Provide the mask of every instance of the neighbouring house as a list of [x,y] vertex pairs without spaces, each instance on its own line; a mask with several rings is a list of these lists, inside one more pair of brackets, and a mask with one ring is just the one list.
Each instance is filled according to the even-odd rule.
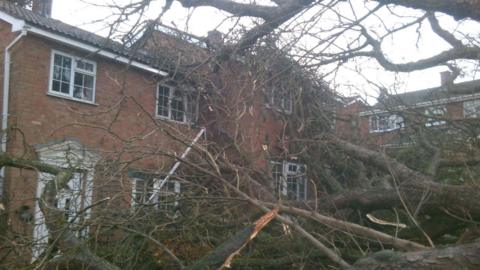
[[[47,5],[34,5],[31,11],[0,0],[0,47],[4,51],[0,76],[3,85],[3,93],[0,97],[2,106],[2,151],[17,156],[38,160],[63,167],[80,169],[68,184],[69,189],[59,192],[57,206],[65,209],[71,222],[81,223],[95,215],[95,210],[89,207],[95,202],[106,200],[114,207],[124,209],[156,199],[160,209],[168,210],[178,205],[176,201],[162,202],[162,196],[171,196],[182,192],[185,183],[175,178],[176,156],[187,153],[192,143],[203,144],[206,140],[225,147],[225,154],[232,152],[231,140],[242,149],[242,155],[232,155],[232,161],[242,158],[250,160],[260,169],[272,172],[272,185],[278,195],[293,200],[306,200],[311,191],[306,180],[306,166],[300,162],[289,160],[285,150],[286,117],[295,109],[293,94],[274,82],[260,88],[242,61],[231,61],[222,66],[222,74],[196,64],[196,75],[186,76],[190,64],[201,62],[212,55],[207,42],[185,33],[178,35],[155,27],[152,35],[136,41],[129,47],[50,18],[51,1],[41,1]],[[32,252],[33,258],[39,257],[48,241],[48,235],[37,201],[46,182],[52,180],[50,175],[29,170],[7,168],[1,171],[0,192],[7,209],[9,225],[19,233],[32,237],[37,243]],[[240,113],[240,117],[226,113],[219,107],[225,107]],[[238,102],[247,97],[247,102]]]
[[450,72],[442,72],[441,77],[441,86],[398,94],[379,95],[376,105],[370,106],[358,99],[353,102],[343,104],[337,111],[337,126],[336,132],[341,136],[371,147],[379,146],[392,147],[400,147],[410,145],[417,140],[420,129],[425,130],[432,134],[453,134],[453,127],[466,126],[472,127],[477,122],[480,115],[480,80],[469,81],[455,84],[449,81]]

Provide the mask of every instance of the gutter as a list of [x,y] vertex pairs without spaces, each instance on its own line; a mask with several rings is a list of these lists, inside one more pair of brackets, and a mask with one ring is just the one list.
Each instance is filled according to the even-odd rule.
[[360,112],[358,116],[368,116],[386,113],[389,113],[397,111],[404,111],[408,109],[415,109],[419,108],[436,106],[445,105],[450,103],[467,101],[476,99],[480,98],[480,93],[473,94],[469,94],[456,96],[452,97],[433,100],[429,101],[421,102],[411,105],[402,105],[393,107],[388,110],[378,109],[368,110]]
[[[27,32],[24,28],[17,37],[5,48],[4,55],[4,63],[3,86],[3,95],[2,118],[2,124],[1,128],[2,132],[0,150],[5,153],[6,152],[7,142],[8,117],[9,109],[10,84],[10,65],[11,59],[9,50],[22,38],[27,35]],[[3,188],[5,172],[5,167],[2,167],[0,171],[0,198],[3,194]]]
[[162,76],[166,76],[170,75],[166,72],[143,63],[136,61],[132,60],[128,58],[102,49],[67,37],[44,30],[37,27],[26,24],[24,29],[29,32],[70,46],[98,55],[105,57],[109,59],[129,65],[148,72],[156,74]]

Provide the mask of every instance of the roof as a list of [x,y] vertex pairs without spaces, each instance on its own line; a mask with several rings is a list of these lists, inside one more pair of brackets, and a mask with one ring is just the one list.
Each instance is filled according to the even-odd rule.
[[463,97],[473,97],[474,94],[480,94],[480,80],[474,80],[472,81],[468,81],[447,86],[443,86],[413,91],[400,94],[380,96],[376,104],[371,108],[380,110],[391,109],[401,106],[413,107],[429,103],[448,103]]
[[155,68],[170,70],[173,66],[173,62],[167,59],[167,57],[158,57],[158,52],[155,53],[156,57],[152,57],[153,54],[145,51],[130,49],[122,44],[71,25],[70,25],[58,20],[42,16],[36,13],[6,1],[0,0],[0,11],[2,11],[17,19],[25,21],[28,25],[37,27],[50,32],[90,45],[94,46],[128,58],[129,59],[143,63]]

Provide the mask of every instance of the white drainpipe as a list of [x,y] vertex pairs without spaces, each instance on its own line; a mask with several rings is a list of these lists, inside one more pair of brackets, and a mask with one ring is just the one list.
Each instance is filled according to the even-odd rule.
[[[4,65],[3,88],[3,96],[2,119],[2,127],[1,148],[0,150],[5,153],[6,152],[7,140],[8,118],[9,106],[10,84],[10,54],[9,50],[23,37],[26,36],[27,32],[26,30],[22,29],[21,33],[5,48],[4,55]],[[0,198],[3,194],[3,190],[5,170],[3,166],[0,171]]]
[[153,193],[149,199],[148,202],[155,202],[158,196],[158,193],[164,185],[175,172],[181,163],[183,159],[185,159],[188,154],[191,150],[194,144],[196,144],[200,138],[205,132],[207,130],[204,128],[202,128],[180,157],[180,160],[177,161],[167,174],[164,179],[156,179],[153,184]]

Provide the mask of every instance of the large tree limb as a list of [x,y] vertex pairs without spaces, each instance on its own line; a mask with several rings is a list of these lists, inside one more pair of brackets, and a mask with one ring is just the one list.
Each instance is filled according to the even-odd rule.
[[186,7],[191,7],[210,6],[230,13],[236,16],[246,16],[260,18],[264,20],[263,23],[247,31],[235,45],[234,51],[241,53],[243,51],[249,48],[260,38],[269,34],[278,27],[298,14],[312,3],[316,1],[312,0],[288,0],[276,1],[277,7],[254,4],[245,4],[230,0],[176,0]]
[[420,270],[443,269],[470,269],[474,270],[480,268],[480,244],[480,240],[469,244],[461,245],[457,245],[414,252],[407,252],[405,253],[389,251],[383,251],[376,253],[371,256],[361,260],[356,263],[349,269],[354,270],[369,270],[373,269],[380,270]]
[[365,190],[359,190],[346,192],[324,200],[323,209],[345,209],[347,208],[358,209],[366,212],[375,210],[392,208],[402,206],[402,199],[415,211],[419,213],[436,212],[440,209],[446,209],[455,213],[469,214],[476,218],[480,217],[480,187],[449,185],[432,182],[408,181],[399,185],[398,189],[372,188]]
[[255,4],[249,4],[239,3],[234,1],[228,0],[177,0],[185,7],[191,8],[192,7],[210,6],[227,12],[233,15],[238,16],[246,16],[262,18],[267,20],[271,18],[271,15],[275,13],[276,7],[267,6]]
[[206,269],[222,269],[229,268],[234,256],[238,254],[250,241],[254,239],[259,232],[269,223],[273,220],[278,213],[278,209],[275,209],[265,214],[253,224],[240,231],[224,243],[209,254],[195,263],[195,264],[186,269],[192,270],[199,269],[197,270]]
[[373,165],[393,174],[399,182],[407,180],[427,181],[431,181],[431,178],[409,168],[405,165],[389,157],[385,154],[356,145],[349,142],[336,137],[331,137],[331,142],[341,149],[347,154],[363,161],[368,164]]
[[[335,252],[326,246],[296,222],[282,215],[279,214],[275,216],[277,220],[283,223],[291,226],[303,237],[309,241],[321,252],[332,261],[337,264],[343,267],[349,267],[349,264],[340,256]],[[267,213],[271,211],[271,209],[267,207],[260,201],[251,197],[247,194],[233,185],[226,179],[220,175],[211,171],[207,170],[196,164],[184,159],[176,158],[186,164],[218,180],[241,197],[253,205],[257,207],[263,211]]]
[[376,240],[384,244],[391,245],[396,248],[400,250],[407,251],[412,251],[425,249],[427,247],[420,244],[410,241],[393,237],[387,234],[357,224],[344,221],[329,217],[323,215],[313,211],[309,211],[289,206],[280,205],[280,210],[285,212],[295,214],[307,218],[312,219],[320,223],[335,229],[341,230],[346,232]]
[[480,0],[374,0],[383,4],[393,4],[406,7],[430,11],[436,11],[444,13],[452,16],[457,19],[461,19],[470,18],[475,20],[480,21]]

